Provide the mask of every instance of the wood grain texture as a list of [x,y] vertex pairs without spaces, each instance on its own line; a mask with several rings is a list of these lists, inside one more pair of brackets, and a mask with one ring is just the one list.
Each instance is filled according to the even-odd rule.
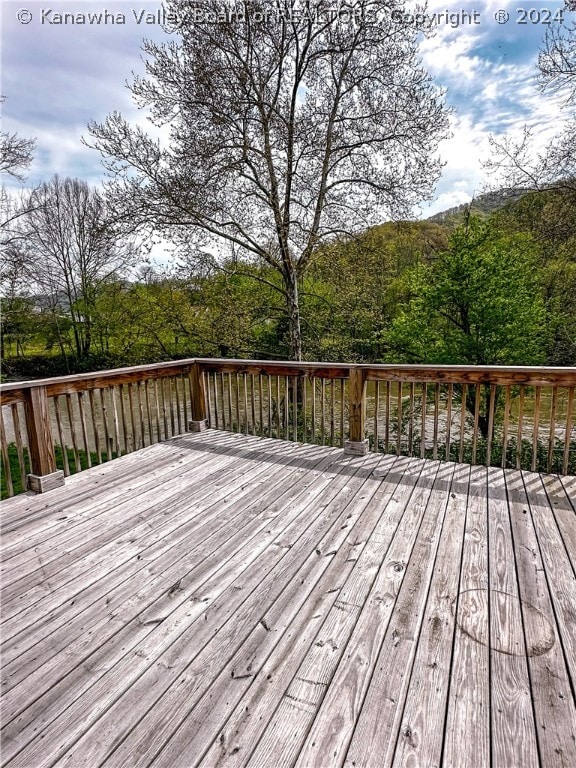
[[[538,543],[538,539],[522,477],[516,473],[507,472],[507,483],[511,526],[515,544],[519,594],[525,637],[536,730],[542,766],[576,765],[576,714],[575,703],[568,691],[567,681],[569,676],[560,640],[561,634],[558,628]],[[549,494],[553,499],[557,493],[560,498],[555,503],[556,512],[564,500],[552,478],[546,477],[550,488]]]
[[26,428],[32,473],[40,476],[50,474],[57,471],[53,439],[50,422],[47,391],[46,387],[34,386],[27,390],[24,397]]
[[490,768],[490,684],[489,659],[488,566],[487,485],[485,469],[473,467],[470,472],[463,547],[460,574],[459,593],[452,607],[456,620],[457,627],[452,655],[451,680],[444,724],[444,741],[442,765],[448,768]]
[[495,765],[534,767],[539,766],[539,760],[531,696],[529,673],[527,662],[527,648],[519,592],[504,475],[501,469],[488,468],[489,582],[490,640],[492,758]]
[[[376,454],[345,457],[339,449],[209,430],[159,443],[69,478],[67,486],[38,497],[27,495],[3,503],[2,567],[10,580],[3,584],[2,759],[7,768],[98,766],[109,768],[170,768],[264,766],[387,768],[394,766],[458,768],[513,767],[566,768],[576,764],[576,663],[575,487],[572,479]],[[219,420],[226,419],[231,401],[222,399]],[[142,416],[135,387],[137,422]]]

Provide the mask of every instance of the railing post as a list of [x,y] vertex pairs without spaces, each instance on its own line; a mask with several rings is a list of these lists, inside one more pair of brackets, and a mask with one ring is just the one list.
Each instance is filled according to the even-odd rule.
[[39,493],[64,485],[64,472],[57,469],[54,447],[51,430],[47,391],[45,386],[37,386],[26,390],[24,394],[25,413],[28,442],[28,447],[32,471],[27,476],[29,490]]
[[345,442],[344,449],[344,454],[361,455],[365,455],[368,451],[368,441],[365,437],[366,388],[366,382],[364,370],[358,367],[352,367],[350,370],[349,385],[349,405],[350,409],[349,424],[349,439]]
[[188,429],[193,432],[199,432],[207,429],[207,423],[206,404],[202,373],[198,363],[194,363],[190,369],[191,409],[191,414],[192,418],[188,425]]

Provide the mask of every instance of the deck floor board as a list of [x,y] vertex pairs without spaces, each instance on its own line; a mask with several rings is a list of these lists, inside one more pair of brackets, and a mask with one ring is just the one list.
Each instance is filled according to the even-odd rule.
[[0,519],[2,535],[2,764],[10,768],[97,767],[110,768],[275,767],[316,768],[414,766],[425,768],[565,768],[576,764],[576,518],[573,479],[376,454],[348,457],[339,449],[208,431],[154,445],[67,479],[65,488],[4,502]]

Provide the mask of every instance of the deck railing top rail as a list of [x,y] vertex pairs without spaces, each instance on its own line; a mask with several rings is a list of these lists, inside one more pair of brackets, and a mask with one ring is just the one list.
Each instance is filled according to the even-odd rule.
[[49,395],[53,395],[105,386],[111,383],[126,383],[188,371],[196,362],[202,370],[212,372],[281,375],[305,375],[326,378],[349,378],[351,368],[363,371],[366,380],[415,381],[510,385],[543,386],[576,386],[576,367],[524,366],[510,366],[407,364],[328,363],[323,362],[200,358],[190,358],[180,360],[24,381],[0,383],[0,397],[5,398],[33,387],[46,387]]

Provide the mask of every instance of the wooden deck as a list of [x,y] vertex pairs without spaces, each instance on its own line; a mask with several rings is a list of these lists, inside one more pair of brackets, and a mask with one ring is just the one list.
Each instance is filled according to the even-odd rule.
[[65,487],[39,496],[24,495],[2,505],[2,764],[7,767],[191,768],[195,766],[366,766],[544,768],[576,766],[576,479],[385,456],[345,457],[340,450],[210,431],[158,444],[68,479]]

